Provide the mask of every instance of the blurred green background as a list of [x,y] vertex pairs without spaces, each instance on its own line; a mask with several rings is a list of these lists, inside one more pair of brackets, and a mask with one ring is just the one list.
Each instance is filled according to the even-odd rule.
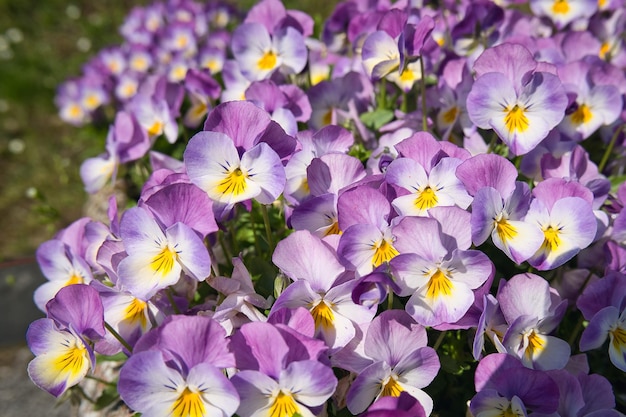
[[[60,229],[82,216],[87,197],[79,177],[79,167],[83,160],[102,153],[106,130],[89,127],[77,128],[63,123],[59,118],[53,101],[57,86],[67,78],[79,76],[83,64],[100,49],[106,46],[118,44],[123,40],[117,31],[132,6],[147,5],[150,1],[92,0],[0,0],[0,232],[0,266],[31,259],[38,245],[52,236]],[[330,13],[336,1],[284,1],[286,7],[308,11],[319,21]],[[251,0],[233,3],[245,8],[255,3]]]

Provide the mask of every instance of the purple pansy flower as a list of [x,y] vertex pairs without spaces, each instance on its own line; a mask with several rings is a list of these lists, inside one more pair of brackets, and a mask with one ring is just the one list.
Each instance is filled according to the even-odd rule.
[[520,361],[513,356],[501,353],[496,353],[487,356],[479,362],[475,375],[475,385],[477,393],[470,402],[470,409],[473,415],[478,417],[499,415],[526,416],[529,411],[548,414],[555,412],[558,406],[559,398],[559,389],[556,383],[544,372],[525,368]]
[[422,389],[430,384],[437,374],[440,366],[436,352],[431,348],[427,346],[427,338],[425,329],[404,312],[399,310],[390,310],[382,313],[372,321],[368,329],[363,342],[363,354],[366,360],[365,366],[360,369],[355,370],[358,374],[351,386],[347,398],[347,407],[354,414],[361,413],[374,401],[386,396],[399,397],[403,391],[417,399],[427,415],[431,413],[433,406],[432,399]]
[[224,375],[223,370],[235,365],[234,357],[229,351],[225,331],[217,322],[207,317],[193,316],[172,316],[157,329],[143,336],[137,344],[133,354],[122,367],[118,384],[118,390],[123,400],[131,409],[146,415],[169,415],[180,416],[203,415],[216,415],[227,417],[234,414],[239,404],[239,395],[228,378]]
[[561,83],[556,75],[538,70],[538,65],[530,52],[523,45],[506,43],[486,50],[476,61],[474,67],[477,78],[467,98],[467,108],[470,119],[480,128],[493,129],[515,155],[522,155],[536,147],[563,118],[568,101]]
[[53,299],[47,305],[48,317],[37,320],[30,325],[26,336],[29,346],[35,357],[28,365],[28,373],[32,381],[39,387],[58,397],[71,387],[79,383],[85,376],[89,370],[95,368],[95,359],[92,344],[105,336],[103,306],[97,291],[86,285],[78,284],[61,289]]

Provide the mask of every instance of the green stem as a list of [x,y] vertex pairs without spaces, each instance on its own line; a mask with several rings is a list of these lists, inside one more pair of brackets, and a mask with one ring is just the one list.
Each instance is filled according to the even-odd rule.
[[250,215],[250,226],[252,230],[254,238],[254,243],[255,249],[257,256],[261,257],[262,255],[261,246],[259,240],[259,232],[255,226],[254,217],[254,210],[251,210]]
[[232,259],[232,254],[229,249],[224,239],[224,234],[221,230],[219,231],[218,232],[218,241],[223,251],[227,261],[230,263]]
[[100,378],[88,374],[84,376],[86,379],[90,379],[105,385],[110,385],[108,386],[116,387],[117,385],[116,383],[104,380]]
[[402,93],[401,109],[402,113],[407,113],[408,105],[408,95],[404,90]]
[[606,150],[599,165],[598,166],[598,171],[601,172],[603,171],[607,163],[612,152],[616,142],[619,135],[622,131],[624,127],[624,125],[623,125],[616,129]]
[[386,102],[387,86],[386,78],[382,77],[380,85],[379,98],[379,108],[383,109],[386,108],[387,104]]
[[446,331],[442,331],[439,335],[433,347],[433,348],[435,351],[439,348],[443,341],[445,337],[446,333]]
[[270,250],[270,254],[273,253],[274,249],[274,244],[271,227],[269,216],[269,214],[267,208],[264,204],[261,204],[261,212],[262,214],[265,227],[265,231],[267,236],[267,239]]
[[392,292],[390,288],[387,288],[388,293],[387,304],[387,308],[388,310],[392,310],[393,309],[394,295],[393,290]]
[[122,345],[128,352],[132,353],[132,348],[118,332],[111,326],[105,321],[104,323],[105,327]]
[[488,147],[486,151],[486,153],[492,153],[495,147],[498,137],[494,130],[491,136],[491,139],[488,145]]
[[428,127],[426,107],[426,92],[425,75],[424,62],[423,57],[419,57],[420,67],[420,75],[421,73],[420,81],[421,93],[422,111],[422,125],[423,131],[428,131]]

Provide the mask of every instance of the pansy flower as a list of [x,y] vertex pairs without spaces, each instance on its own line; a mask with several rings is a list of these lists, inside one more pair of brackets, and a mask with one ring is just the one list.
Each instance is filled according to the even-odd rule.
[[324,340],[330,348],[337,349],[345,346],[356,335],[356,324],[369,322],[375,314],[374,309],[355,304],[352,299],[352,292],[356,284],[355,280],[349,278],[354,275],[348,272],[340,263],[334,250],[322,240],[304,229],[291,234],[277,245],[272,260],[293,281],[280,295],[272,307],[272,312],[285,308],[305,307],[310,311],[315,321],[315,336]]
[[528,49],[521,45],[507,43],[485,50],[473,65],[477,78],[467,98],[467,109],[469,117],[481,129],[493,129],[515,155],[522,155],[535,148],[564,117],[568,100],[560,80],[556,75],[539,70],[537,63]]
[[496,353],[487,356],[479,362],[475,375],[475,385],[477,393],[470,401],[470,410],[474,416],[526,416],[530,411],[550,415],[557,410],[559,401],[559,389],[557,384],[544,372],[526,368],[521,362],[511,355],[500,353]]
[[592,243],[595,238],[597,229],[597,222],[592,209],[591,203],[593,198],[591,192],[581,184],[553,178],[541,182],[533,191],[535,198],[531,203],[525,221],[537,224],[543,232],[544,240],[538,250],[528,261],[534,267],[540,270],[554,269],[568,261],[580,251]]
[[[425,326],[434,326],[446,323],[453,323],[462,318],[475,301],[474,291],[493,276],[495,268],[487,256],[482,252],[475,250],[468,250],[470,242],[463,239],[457,240],[442,232],[442,226],[436,219],[423,217],[404,217],[394,230],[406,238],[397,240],[396,245],[402,253],[391,260],[390,264],[397,277],[399,286],[403,289],[399,296],[410,296],[405,310],[419,323]],[[468,219],[464,218],[459,224]]]
[[198,132],[191,138],[184,153],[184,159],[188,174],[192,182],[206,192],[214,202],[213,206],[218,219],[229,212],[236,203],[246,201],[254,198],[262,204],[271,204],[282,193],[285,183],[285,172],[279,157],[267,143],[259,143],[240,155],[231,138],[221,132]]
[[239,404],[239,395],[228,378],[224,374],[224,369],[234,366],[234,358],[228,347],[225,331],[217,322],[207,317],[195,316],[172,316],[157,329],[140,339],[132,355],[124,364],[120,372],[118,390],[123,400],[131,409],[146,415],[155,415],[179,417],[195,417],[209,415],[230,416],[234,414]]
[[305,67],[307,60],[307,51],[302,34],[291,26],[279,30],[270,35],[267,29],[260,23],[250,22],[239,26],[233,33],[231,46],[236,60],[240,63],[241,70],[245,77],[252,81],[267,78],[276,71],[295,74],[300,73]]
[[166,228],[162,228],[156,220],[150,216],[148,211],[140,207],[136,207],[128,210],[123,214],[120,225],[120,232],[124,248],[128,256],[119,263],[117,272],[120,286],[136,297],[146,301],[160,290],[175,284],[179,281],[182,272],[198,281],[203,280],[211,274],[211,261],[205,246],[198,234],[185,224],[178,222]]
[[562,369],[566,364],[570,355],[570,347],[567,342],[551,334],[561,321],[567,307],[567,300],[563,300],[551,290],[549,284],[544,278],[534,274],[529,273],[515,275],[508,281],[500,286],[497,297],[501,311],[509,326],[503,338],[502,344],[510,354],[517,356],[526,367],[543,370],[554,369]]
[[32,381],[39,387],[58,397],[71,387],[81,382],[87,373],[95,367],[95,357],[91,343],[100,340],[105,334],[103,310],[103,306],[97,291],[89,286],[81,284],[62,288],[55,297],[47,305],[48,317],[34,321],[29,327],[26,337],[29,346],[35,357],[28,365],[28,374]]
[[434,350],[427,346],[427,338],[425,329],[404,312],[399,310],[390,310],[382,313],[372,321],[368,329],[363,342],[363,352],[367,361],[367,365],[361,369],[356,370],[358,374],[351,386],[347,396],[347,407],[354,414],[362,413],[374,401],[387,397],[399,397],[404,391],[417,399],[427,415],[431,413],[433,406],[432,398],[421,389],[430,384],[438,372],[440,367],[439,360]]
[[626,372],[626,277],[618,273],[611,273],[605,277],[596,281],[586,288],[578,300],[577,305],[584,315],[585,319],[589,320],[589,324],[583,332],[580,342],[580,350],[585,351],[599,348],[609,339],[608,347],[610,361],[619,369]]
[[233,336],[232,347],[236,357],[238,371],[231,379],[241,398],[241,403],[236,413],[243,417],[269,416],[276,417],[291,417],[298,415],[305,417],[313,417],[322,411],[324,403],[336,391],[337,379],[329,366],[321,361],[325,349],[323,343],[293,329],[290,325],[295,325],[296,329],[301,327],[306,334],[309,328],[311,317],[307,313],[308,319],[301,317],[301,312],[295,312],[289,320],[292,324],[254,322],[246,324]]

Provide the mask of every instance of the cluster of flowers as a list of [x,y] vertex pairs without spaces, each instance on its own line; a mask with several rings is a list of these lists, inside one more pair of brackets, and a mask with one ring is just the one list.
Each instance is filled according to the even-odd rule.
[[[320,415],[423,416],[466,408],[475,416],[619,416],[610,376],[626,373],[626,188],[623,182],[626,84],[625,11],[622,0],[437,1],[348,0],[340,3],[322,26],[321,40],[314,39],[314,19],[299,11],[286,9],[278,0],[263,0],[242,17],[225,4],[200,5],[190,0],[172,0],[133,10],[122,28],[125,45],[103,51],[86,66],[84,77],[65,83],[57,96],[63,118],[78,125],[106,115],[106,102],[114,111],[104,154],[84,161],[80,172],[89,193],[103,189],[127,164],[149,164],[150,170],[133,207],[119,211],[114,197],[109,200],[109,224],[83,217],[40,246],[36,256],[47,281],[35,293],[35,302],[48,316],[33,323],[26,336],[35,357],[28,367],[32,381],[57,397],[79,384],[96,364],[95,354],[120,361],[115,387],[126,407],[147,416],[197,417],[206,415],[291,417]],[[455,388],[431,385],[444,373],[473,385],[452,403],[445,395]]]

